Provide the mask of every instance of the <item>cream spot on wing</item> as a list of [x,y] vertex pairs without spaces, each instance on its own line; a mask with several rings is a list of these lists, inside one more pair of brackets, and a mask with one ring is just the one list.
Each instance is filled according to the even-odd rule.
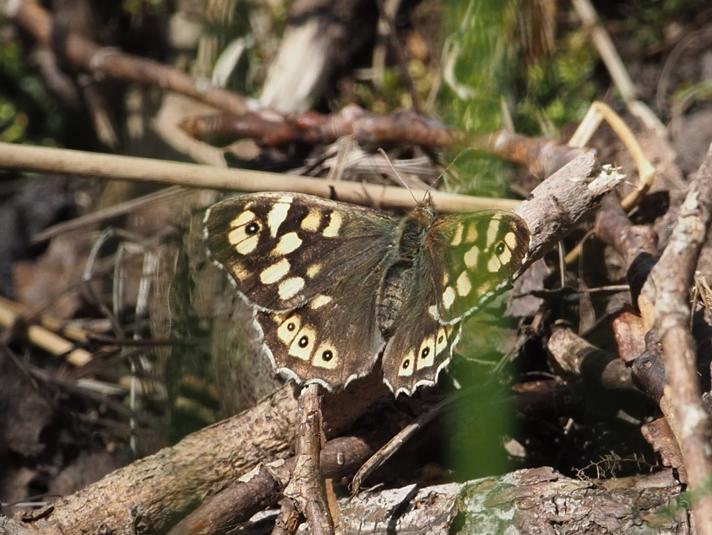
[[480,250],[477,245],[473,245],[464,255],[464,259],[465,265],[469,268],[474,268],[477,264],[478,258]]
[[454,301],[456,296],[455,291],[452,287],[447,287],[443,293],[443,304],[446,309],[449,309],[452,305]]
[[493,273],[499,271],[501,264],[497,256],[496,255],[492,255],[487,264],[487,268],[489,272]]
[[446,270],[445,272],[444,270],[442,280],[442,285],[445,286],[448,284],[449,280],[449,274]]
[[494,217],[490,220],[487,232],[487,244],[488,246],[494,242],[497,236],[499,230],[500,224],[501,219],[498,217]]
[[250,253],[254,251],[258,245],[259,239],[259,235],[255,235],[241,241],[235,245],[235,250],[240,254],[245,255]]
[[467,296],[470,292],[472,288],[472,285],[467,273],[468,272],[462,272],[458,278],[456,282],[457,293],[462,297]]
[[498,257],[502,265],[506,265],[507,264],[511,261],[512,255],[511,251],[506,247],[504,247],[504,249],[502,253],[498,255]]
[[317,209],[311,208],[308,213],[302,220],[300,225],[302,229],[307,231],[316,232],[319,228],[321,221],[322,216],[321,212]]
[[240,281],[244,280],[248,277],[250,273],[243,265],[238,262],[233,262],[230,266],[230,270]]
[[285,257],[283,259],[264,269],[260,274],[260,281],[264,284],[273,284],[279,281],[286,276],[290,269],[290,263]]
[[506,244],[510,250],[514,250],[516,247],[516,237],[515,233],[510,231],[505,235],[504,240]]
[[333,300],[331,296],[323,295],[324,294],[319,294],[310,301],[309,305],[311,309],[317,309],[329,303]]
[[318,274],[321,269],[321,264],[316,263],[308,266],[306,271],[306,275],[310,278],[314,277]]
[[484,281],[477,290],[478,296],[483,296],[488,293],[492,289],[492,285],[491,281]]
[[255,214],[251,211],[247,210],[242,212],[235,217],[230,223],[230,227],[233,228],[241,226],[247,223],[255,218]]
[[326,228],[323,230],[322,235],[326,237],[334,237],[338,236],[341,225],[342,225],[343,219],[342,215],[336,211],[332,211],[330,214],[330,221]]
[[294,338],[289,348],[288,355],[305,360],[309,360],[316,341],[316,335],[315,330],[305,325],[297,334]]
[[286,255],[294,251],[300,247],[302,243],[302,241],[296,232],[290,232],[283,235],[279,240],[274,250],[274,254],[279,255]]
[[450,245],[455,246],[459,246],[462,241],[464,227],[463,223],[458,223],[456,226]]
[[422,368],[433,366],[435,355],[435,341],[433,336],[428,336],[422,342],[417,355],[417,369],[419,370]]
[[435,344],[435,355],[439,355],[447,346],[448,342],[448,336],[444,327],[440,327],[436,335]]
[[466,243],[470,243],[475,242],[478,238],[479,235],[476,224],[473,223],[468,226],[467,232],[465,237],[465,241]]
[[267,216],[267,221],[271,236],[276,238],[279,228],[286,218],[290,208],[292,200],[291,196],[286,196],[279,198],[272,207]]
[[305,283],[304,279],[301,277],[292,277],[284,280],[280,283],[278,288],[278,292],[280,299],[285,301],[290,299],[293,297],[304,287]]
[[415,366],[414,361],[414,353],[412,349],[405,356],[401,362],[398,373],[399,376],[410,376],[413,374]]
[[432,316],[430,317],[437,318],[438,316],[438,310],[436,305],[431,305],[428,309],[428,313]]
[[284,321],[281,322],[277,330],[277,335],[278,339],[288,346],[292,343],[301,326],[301,319],[297,314],[291,316]]
[[333,344],[328,341],[324,341],[316,350],[313,357],[312,364],[317,367],[328,369],[335,369],[338,365],[338,353]]

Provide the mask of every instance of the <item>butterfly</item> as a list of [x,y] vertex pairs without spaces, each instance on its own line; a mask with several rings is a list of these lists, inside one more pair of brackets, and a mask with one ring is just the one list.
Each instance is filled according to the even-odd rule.
[[261,330],[265,348],[277,373],[301,383],[318,383],[331,391],[343,389],[353,380],[369,374],[380,357],[384,382],[394,394],[412,394],[421,386],[435,384],[441,371],[447,366],[460,336],[462,323],[517,276],[526,259],[530,236],[526,223],[516,214],[500,211],[484,211],[453,215],[437,215],[428,197],[405,216],[398,217],[377,210],[304,194],[275,192],[238,195],[219,202],[206,211],[204,229],[210,255],[225,270],[244,299],[254,307],[254,319]]

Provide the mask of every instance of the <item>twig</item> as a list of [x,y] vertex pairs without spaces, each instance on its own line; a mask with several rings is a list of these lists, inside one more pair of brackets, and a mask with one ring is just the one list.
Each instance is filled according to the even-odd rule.
[[593,41],[615,84],[631,114],[639,118],[647,128],[653,130],[662,138],[667,138],[667,130],[660,120],[648,106],[637,98],[638,91],[629,75],[608,34],[600,22],[594,7],[589,0],[573,0],[572,3],[585,28],[589,30]]
[[[413,198],[405,188],[342,181],[332,182],[322,179],[242,169],[227,169],[210,166],[152,159],[94,153],[90,152],[0,143],[0,168],[52,173],[65,172],[80,176],[97,177],[198,187],[243,191],[298,191],[328,198],[334,196],[338,199],[355,203],[389,207],[413,207]],[[508,199],[488,198],[433,191],[431,196],[438,210],[445,212],[470,211],[480,209],[512,209],[518,202]]]
[[390,458],[412,437],[419,431],[441,414],[454,403],[466,396],[471,394],[471,390],[469,389],[447,398],[425,412],[421,414],[412,422],[406,426],[394,436],[381,448],[364,463],[354,476],[351,485],[351,492],[353,497],[358,494],[364,481],[375,471],[379,468]]
[[[65,358],[67,362],[75,366],[83,366],[92,360],[92,354],[84,349],[77,348],[75,344],[71,342],[40,325],[29,325],[26,329],[26,336],[31,343],[55,356],[60,356]],[[11,328],[21,323],[23,318],[13,307],[8,306],[7,301],[4,300],[0,302],[0,325],[7,328]]]
[[663,399],[667,398],[673,410],[674,421],[670,422],[681,449],[693,497],[693,511],[698,533],[706,535],[712,534],[712,495],[710,484],[712,480],[712,452],[709,446],[712,435],[710,418],[702,404],[696,366],[696,344],[688,328],[690,319],[689,295],[699,254],[712,218],[712,149],[711,145],[680,209],[678,221],[661,258],[653,269],[643,290],[644,297],[650,302],[655,304],[655,325],[661,341],[666,372],[667,382]]
[[[296,459],[293,457],[285,461],[281,460],[258,466],[225,489],[211,497],[170,531],[168,535],[206,535],[217,532],[224,532],[249,519],[252,515],[277,503],[295,465]],[[325,476],[338,477],[352,473],[372,452],[372,448],[362,439],[355,437],[343,437],[329,441],[320,454],[320,465]],[[298,520],[299,516],[297,509],[289,507],[294,504],[291,499],[282,500],[282,505],[287,505],[289,513],[295,512]],[[292,526],[291,520],[284,523]]]
[[316,384],[312,384],[303,388],[299,400],[300,421],[298,427],[295,463],[291,478],[287,486],[284,490],[284,496],[295,502],[298,508],[305,516],[311,533],[315,535],[329,535],[334,533],[334,528],[326,498],[323,478],[320,469],[320,452],[322,439],[321,386]]
[[33,0],[5,0],[0,3],[0,11],[4,11],[5,15],[30,34],[42,45],[53,48],[56,54],[76,68],[90,72],[97,76],[104,76],[145,85],[151,85],[183,94],[227,112],[242,113],[250,107],[245,98],[235,93],[211,86],[207,82],[199,83],[183,72],[154,61],[124,53],[114,48],[102,47],[80,35],[71,31],[61,37],[56,34],[54,21],[51,14]]
[[172,186],[104,208],[100,210],[48,227],[35,234],[32,238],[32,243],[38,243],[62,234],[87,227],[131,212],[132,211],[154,203],[166,200],[172,200],[182,195],[187,195],[190,191],[177,186]]
[[280,502],[280,510],[275,522],[271,535],[292,535],[297,532],[300,522],[301,516],[294,503],[291,499],[285,498]]

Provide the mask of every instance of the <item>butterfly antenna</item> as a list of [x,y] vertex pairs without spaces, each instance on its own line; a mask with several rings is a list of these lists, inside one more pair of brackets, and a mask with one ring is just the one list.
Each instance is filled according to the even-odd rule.
[[443,178],[465,152],[470,152],[470,151],[474,152],[475,149],[469,147],[460,151],[454,158],[443,170],[433,182],[434,186]]
[[378,148],[378,152],[383,156],[385,160],[388,164],[395,176],[403,187],[407,189],[416,204],[420,204],[415,196],[413,191],[411,187],[405,182],[400,174],[397,170],[393,165],[390,158],[382,148]]

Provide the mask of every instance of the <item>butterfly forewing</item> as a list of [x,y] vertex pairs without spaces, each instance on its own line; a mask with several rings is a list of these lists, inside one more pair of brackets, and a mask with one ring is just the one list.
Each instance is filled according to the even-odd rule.
[[211,254],[231,275],[239,291],[257,308],[256,319],[263,332],[265,345],[276,369],[286,375],[302,382],[318,382],[330,389],[343,387],[348,381],[369,373],[383,346],[383,338],[377,324],[376,303],[384,274],[392,263],[396,249],[390,246],[397,221],[381,212],[304,195],[263,193],[234,197],[214,205],[206,215],[206,237]]
[[433,283],[437,293],[437,306],[429,309],[429,313],[441,322],[451,323],[460,321],[476,311],[493,295],[497,293],[518,274],[525,260],[529,244],[529,230],[523,220],[513,213],[498,211],[485,211],[464,215],[447,216],[436,219],[425,240],[425,247],[432,266]]
[[269,311],[285,311],[305,304],[308,299],[323,293],[336,282],[358,270],[375,270],[384,260],[384,253],[392,237],[389,233],[395,223],[393,218],[377,211],[300,194],[262,193],[229,198],[211,207],[205,218],[208,247],[214,259],[228,270],[240,291],[259,309]]

